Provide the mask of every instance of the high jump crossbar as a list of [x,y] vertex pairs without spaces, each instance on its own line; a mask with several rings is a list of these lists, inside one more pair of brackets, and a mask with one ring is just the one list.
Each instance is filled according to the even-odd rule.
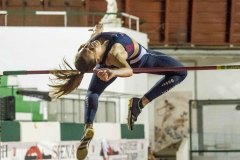
[[[197,66],[179,67],[162,67],[144,68],[133,68],[133,73],[164,73],[169,72],[184,71],[188,71],[207,70],[225,70],[236,69],[240,69],[240,65],[219,65],[215,66]],[[1,74],[5,76],[14,75],[23,75],[40,74],[50,74],[58,72],[70,72],[68,71],[77,72],[79,71],[75,70],[16,70],[14,71],[3,71],[3,74]],[[88,73],[92,73],[95,71],[89,71],[91,72],[86,72]]]

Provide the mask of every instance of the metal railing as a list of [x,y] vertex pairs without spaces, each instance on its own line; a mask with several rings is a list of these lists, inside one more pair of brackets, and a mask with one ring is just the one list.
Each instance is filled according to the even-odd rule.
[[38,15],[48,15],[46,16],[53,15],[63,15],[64,17],[64,25],[66,28],[67,24],[67,12],[65,11],[36,11],[35,14]]
[[123,12],[122,11],[121,15],[128,18],[129,29],[130,28],[131,30],[132,23],[132,19],[136,20],[136,30],[139,31],[139,17],[134,16]]
[[0,10],[0,15],[4,15],[5,19],[4,20],[4,25],[7,26],[7,11],[3,10]]

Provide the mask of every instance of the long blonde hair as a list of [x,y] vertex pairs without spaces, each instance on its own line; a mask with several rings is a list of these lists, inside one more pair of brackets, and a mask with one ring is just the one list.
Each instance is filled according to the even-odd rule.
[[74,70],[73,69],[64,58],[63,61],[63,66],[65,70],[62,70],[62,68],[60,65],[60,70],[56,70],[51,73],[54,77],[55,78],[50,78],[50,79],[52,83],[53,84],[49,85],[52,89],[50,91],[49,95],[53,98],[58,98],[64,95],[66,95],[70,93],[77,88],[80,84],[83,78],[84,75],[85,74],[78,71]]
[[65,70],[62,70],[61,66],[60,65],[60,70],[56,70],[51,73],[54,77],[55,78],[50,79],[52,83],[52,85],[48,85],[53,88],[50,91],[49,96],[53,98],[58,98],[64,95],[66,95],[70,93],[78,87],[83,79],[84,73],[89,72],[91,72],[96,65],[97,65],[96,60],[94,55],[90,55],[87,50],[81,50],[82,46],[76,55],[74,65],[77,70],[73,70],[73,69],[66,60],[66,59],[63,58],[63,66]]

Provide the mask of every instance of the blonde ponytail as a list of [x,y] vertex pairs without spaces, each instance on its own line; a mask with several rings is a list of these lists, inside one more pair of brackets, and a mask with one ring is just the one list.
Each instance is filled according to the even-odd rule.
[[[49,94],[51,98],[58,98],[64,95],[66,95],[70,93],[77,88],[80,84],[84,75],[84,74],[72,69],[72,68],[67,62],[64,58],[63,61],[63,65],[66,70],[54,70],[51,74],[55,77],[50,79],[52,83],[51,85],[48,85],[52,88]],[[61,69],[61,67],[59,68]]]

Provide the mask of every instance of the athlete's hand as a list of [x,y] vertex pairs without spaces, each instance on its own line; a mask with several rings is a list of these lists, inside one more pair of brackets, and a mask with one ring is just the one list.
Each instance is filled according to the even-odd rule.
[[94,73],[96,73],[99,78],[103,81],[107,81],[106,82],[113,78],[114,76],[114,70],[113,70],[106,68],[102,68],[100,69],[94,69]]

